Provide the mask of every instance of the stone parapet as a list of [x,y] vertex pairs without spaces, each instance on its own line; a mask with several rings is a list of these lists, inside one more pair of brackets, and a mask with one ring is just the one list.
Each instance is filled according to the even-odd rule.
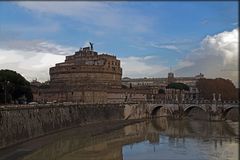
[[120,120],[124,119],[124,107],[120,104],[71,104],[67,105],[60,104],[56,105],[38,105],[30,106],[32,105],[18,106],[8,106],[4,108],[0,108],[0,149],[26,140],[58,131],[63,130],[61,129],[69,128],[81,125],[85,125],[91,123],[97,123],[107,121],[111,121]]

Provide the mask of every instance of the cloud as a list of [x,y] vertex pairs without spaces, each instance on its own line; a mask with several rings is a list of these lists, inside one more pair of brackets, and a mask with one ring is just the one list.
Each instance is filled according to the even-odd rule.
[[[127,8],[126,3],[121,2],[83,2],[85,1],[77,2],[62,2],[64,1],[58,2],[29,2],[23,1],[25,2],[17,2],[16,4],[22,7],[35,13],[39,13],[44,16],[49,15],[56,15],[65,16],[72,19],[80,21],[80,22],[89,26],[90,25],[102,27],[105,31],[106,27],[114,30],[119,29],[131,30],[131,32],[148,32],[152,23],[151,17],[146,18],[144,15],[140,15],[138,11],[132,8]],[[95,33],[101,35],[105,32],[99,31]]]
[[60,45],[52,43],[44,42],[42,42],[38,44],[37,48],[34,48],[39,50],[37,51],[44,52],[49,52],[53,54],[68,55],[73,53],[74,52],[74,48],[70,47],[64,47]]
[[203,19],[201,22],[202,25],[206,25],[210,22],[206,19]]
[[[212,36],[208,35],[202,40],[200,48],[193,50],[191,54],[190,54],[184,59],[179,62],[176,69],[176,73],[181,74],[188,75],[195,74],[200,72],[204,73],[206,77],[214,78],[219,77],[227,78],[233,81],[236,86],[238,86],[238,75],[239,71],[238,66],[238,52],[239,54],[238,46],[239,42],[238,37],[238,29],[235,29],[231,31],[225,31],[221,33]],[[188,66],[181,65],[186,61],[190,65]]]
[[1,39],[0,40],[1,43],[5,41],[11,41],[25,35],[35,36],[39,36],[53,34],[59,32],[61,26],[58,23],[54,22],[50,22],[44,18],[45,19],[41,19],[41,23],[36,25],[31,25],[27,23],[22,22],[22,23],[15,24],[5,23],[1,20],[1,24],[0,35]]
[[149,56],[141,57],[132,56],[128,57],[120,58],[121,62],[121,65],[123,69],[123,77],[130,77],[134,78],[141,77],[159,77],[166,76],[169,69],[169,68],[159,64],[153,64],[152,61],[155,60],[156,56]]
[[170,44],[158,44],[150,43],[151,46],[156,48],[165,49],[173,50],[177,52],[180,52],[180,50],[176,45]]
[[179,68],[177,69],[181,68],[190,67],[194,65],[194,62],[193,62],[186,60],[179,60],[175,67],[175,68]]
[[15,40],[11,41],[6,41],[1,43],[0,48],[3,48],[9,50],[13,50],[30,51],[36,53],[49,53],[59,55],[68,55],[73,53],[76,49],[76,48],[64,46],[54,43],[46,41],[36,40],[29,41],[25,40]]
[[73,54],[74,49],[70,47],[66,47],[52,43],[44,41],[43,42],[39,41],[14,41],[9,44],[5,46],[0,46],[0,68],[3,69],[9,69],[14,70],[21,74],[25,77],[30,81],[36,78],[41,81],[45,81],[49,79],[49,75],[48,74],[49,68],[53,66],[57,63],[62,62],[65,60],[65,56],[71,54]]
[[212,36],[207,36],[202,42],[202,48],[194,51],[196,52],[205,53],[205,55],[213,54],[214,55],[218,55],[222,57],[224,61],[224,66],[228,64],[230,64],[237,63],[238,57],[238,29],[234,29],[233,31],[229,32],[226,31],[216,35]]
[[157,56],[146,56],[142,58],[145,60],[150,60],[155,58]]

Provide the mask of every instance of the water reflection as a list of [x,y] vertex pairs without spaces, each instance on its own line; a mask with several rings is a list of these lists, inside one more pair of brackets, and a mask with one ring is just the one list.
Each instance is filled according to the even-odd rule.
[[[79,129],[73,129],[65,133],[60,133],[54,137],[56,139],[44,146],[31,150],[31,152],[24,153],[19,159],[24,160],[74,160],[78,159],[83,160],[110,160],[153,159],[232,159],[237,159],[238,149],[238,123],[217,122],[197,121],[175,121],[164,118],[159,118],[151,121],[147,121],[127,126],[121,129],[106,132],[101,134],[94,132],[86,134],[79,134]],[[26,145],[26,146],[17,147],[15,151],[17,151],[32,148]],[[0,159],[5,159],[1,155]],[[7,157],[8,160],[12,158]]]

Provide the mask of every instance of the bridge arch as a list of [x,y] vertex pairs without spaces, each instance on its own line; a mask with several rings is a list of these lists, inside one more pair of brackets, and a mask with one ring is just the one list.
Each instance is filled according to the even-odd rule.
[[195,109],[199,109],[205,112],[207,111],[201,107],[197,106],[190,106],[184,109],[184,113],[188,114],[191,110],[195,108]]
[[[224,119],[229,119],[235,121],[239,121],[240,117],[239,108],[237,107],[230,107],[226,109],[225,109],[222,116]],[[232,110],[233,112],[235,110],[237,111],[233,113],[232,111],[232,113],[234,114],[228,117],[228,112],[229,114]]]
[[184,114],[184,115],[195,119],[202,120],[207,120],[209,118],[206,110],[201,107],[197,106],[190,106],[186,108],[185,107]]
[[[172,116],[172,112],[169,108],[162,106],[157,106],[153,108],[150,113],[150,116],[153,117],[168,116]],[[161,112],[159,116],[158,114],[159,110],[160,112],[161,110],[165,112],[165,113],[161,115]]]

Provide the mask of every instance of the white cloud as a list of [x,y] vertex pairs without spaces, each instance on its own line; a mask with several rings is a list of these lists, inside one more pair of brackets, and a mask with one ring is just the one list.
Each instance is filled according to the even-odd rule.
[[194,62],[193,62],[186,60],[179,60],[175,67],[175,68],[180,69],[185,67],[189,67],[194,65]]
[[[137,10],[127,8],[123,6],[124,2],[120,3],[114,2],[88,2],[84,1],[78,2],[38,2],[29,2],[23,1],[25,2],[17,2],[16,4],[29,10],[33,12],[42,14],[43,15],[49,14],[65,16],[79,21],[87,25],[92,25],[99,26],[104,28],[107,27],[113,29],[125,29],[125,31],[131,29],[131,32],[145,32],[150,31],[150,27],[152,22],[150,17],[146,18],[145,16],[139,14]],[[95,33],[101,35],[104,33],[100,31]]]
[[155,56],[147,56],[143,57],[129,56],[131,57],[120,58],[121,62],[121,65],[123,69],[123,77],[136,77],[134,78],[141,77],[159,77],[166,76],[169,69],[169,68],[159,64],[158,65],[154,64],[149,60],[151,60],[155,58]]
[[196,52],[200,52],[201,53],[218,55],[222,56],[224,61],[224,65],[235,63],[237,62],[238,58],[238,29],[234,29],[233,31],[229,32],[226,31],[213,36],[207,36],[202,42],[202,48],[198,50],[194,51]]
[[76,48],[64,46],[50,42],[37,40],[28,41],[20,40],[15,40],[10,41],[6,41],[1,43],[0,48],[6,49],[9,50],[15,50],[30,51],[38,53],[49,53],[59,55],[68,55],[73,53],[76,49]]
[[150,45],[153,47],[162,49],[166,49],[173,50],[179,52],[180,52],[180,49],[174,45],[169,45],[171,44],[167,45],[160,45],[152,43]]
[[[238,56],[239,51],[238,46],[239,42],[238,37],[238,29],[235,29],[231,31],[225,31],[221,33],[211,36],[206,36],[203,40],[200,48],[196,49],[184,59],[180,61],[176,70],[176,73],[181,74],[195,74],[200,72],[204,73],[208,77],[213,78],[220,77],[227,78],[233,81],[236,86],[238,86],[238,72],[239,74],[238,65]],[[186,62],[190,64],[189,66],[185,66],[180,63]]]
[[70,47],[64,47],[60,45],[52,43],[46,42],[42,42],[38,44],[37,47],[37,48],[35,47],[34,49],[38,49],[38,51],[43,52],[49,52],[53,54],[68,55],[73,53],[74,52],[74,48]]
[[9,69],[14,70],[21,74],[25,77],[30,81],[36,78],[41,81],[45,81],[49,79],[49,75],[48,74],[49,68],[53,66],[57,63],[62,62],[65,60],[65,56],[71,54],[73,54],[73,48],[69,47],[66,47],[52,43],[47,42],[31,41],[16,41],[14,42],[13,42],[7,46],[3,47],[0,48],[0,69]]
[[157,56],[147,56],[143,57],[144,60],[148,60],[153,59]]
[[24,60],[24,57],[19,54],[16,53],[15,50],[6,50],[0,49],[0,54],[1,52],[0,56],[0,60],[1,58],[0,64],[12,63],[16,63],[16,62]]
[[179,50],[176,46],[172,45],[163,45],[159,46],[159,48],[163,48],[175,50]]

